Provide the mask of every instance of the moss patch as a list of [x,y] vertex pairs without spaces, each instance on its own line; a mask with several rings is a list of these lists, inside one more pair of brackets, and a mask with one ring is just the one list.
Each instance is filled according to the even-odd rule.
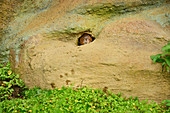
[[117,5],[114,3],[107,3],[101,4],[91,5],[83,7],[81,7],[81,8],[76,11],[78,11],[77,13],[84,15],[94,15],[109,18],[107,17],[112,17],[118,15],[124,14],[126,13],[135,12],[143,10],[147,8],[150,8],[152,6],[156,6],[161,4],[160,0],[159,2],[153,1],[155,2],[152,1],[145,3],[140,4],[142,3],[134,2],[130,4],[125,4],[123,1],[122,3]]

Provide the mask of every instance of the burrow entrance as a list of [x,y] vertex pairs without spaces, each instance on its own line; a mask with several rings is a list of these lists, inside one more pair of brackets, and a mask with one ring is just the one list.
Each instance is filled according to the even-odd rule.
[[92,42],[95,40],[95,36],[94,38],[91,34],[85,33],[78,38],[78,42],[77,45],[79,46],[91,43]]

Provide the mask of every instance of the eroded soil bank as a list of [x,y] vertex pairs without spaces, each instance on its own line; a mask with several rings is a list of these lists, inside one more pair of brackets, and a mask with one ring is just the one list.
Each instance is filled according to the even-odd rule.
[[[16,73],[19,73],[28,87],[41,86],[39,87],[49,89],[55,87],[56,88],[72,84],[76,87],[89,86],[93,88],[102,88],[106,87],[110,89],[115,93],[121,92],[125,96],[137,96],[141,99],[147,99],[159,102],[165,99],[170,99],[170,77],[169,73],[161,73],[161,64],[153,64],[150,58],[151,55],[161,53],[161,49],[170,39],[169,28],[170,13],[169,9],[170,5],[168,1],[164,0],[150,1],[132,0],[126,1],[110,0],[106,1],[96,0],[89,1],[83,0],[61,0],[56,0],[30,1],[23,1],[22,7],[15,12],[18,12],[14,19],[9,23],[7,28],[5,28],[8,32],[1,39],[1,54],[3,61],[11,60],[12,66]],[[84,33],[89,33],[96,39],[91,43],[86,45],[78,46],[77,45],[78,38]],[[32,4],[30,6],[25,4]]]

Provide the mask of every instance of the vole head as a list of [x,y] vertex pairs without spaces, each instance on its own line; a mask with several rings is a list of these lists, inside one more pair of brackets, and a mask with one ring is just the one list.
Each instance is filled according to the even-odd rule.
[[92,34],[84,33],[78,40],[78,45],[82,45],[91,43],[94,39],[95,38],[90,35]]
[[92,38],[88,35],[87,35],[83,37],[83,44],[89,44],[92,40]]

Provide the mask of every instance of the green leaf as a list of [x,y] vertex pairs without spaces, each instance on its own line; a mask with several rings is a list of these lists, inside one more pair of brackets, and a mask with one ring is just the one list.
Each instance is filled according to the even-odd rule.
[[10,68],[6,67],[1,68],[4,70],[8,70]]
[[17,73],[16,78],[19,78],[19,75]]
[[167,68],[167,72],[170,72],[170,69],[167,65],[166,70]]
[[0,113],[4,113],[2,112],[4,108],[3,107],[1,102],[0,105]]
[[13,92],[14,90],[15,89],[10,89],[10,92]]
[[165,45],[164,47],[162,47],[161,51],[169,51],[170,49],[170,44]]
[[120,92],[116,95],[120,97],[121,96],[121,92]]
[[167,103],[166,106],[170,107],[170,103]]
[[170,67],[170,56],[166,56],[168,57],[165,57],[165,61],[168,66]]
[[8,88],[11,88],[12,86],[12,84],[10,84],[9,83]]
[[153,55],[149,57],[152,59],[153,60],[156,56],[157,55]]
[[161,55],[162,57],[166,56],[170,56],[170,52],[165,52]]
[[5,81],[2,82],[7,85],[9,84],[9,82]]
[[153,55],[150,57],[153,61],[153,63],[156,63],[158,60],[159,62],[163,59],[160,59],[161,55],[162,54],[156,54],[158,55]]
[[159,58],[155,61],[159,63],[165,62],[166,61],[162,58]]
[[163,62],[162,64],[162,68],[165,64],[166,66],[166,62]]
[[170,100],[164,100],[168,103],[170,103]]

